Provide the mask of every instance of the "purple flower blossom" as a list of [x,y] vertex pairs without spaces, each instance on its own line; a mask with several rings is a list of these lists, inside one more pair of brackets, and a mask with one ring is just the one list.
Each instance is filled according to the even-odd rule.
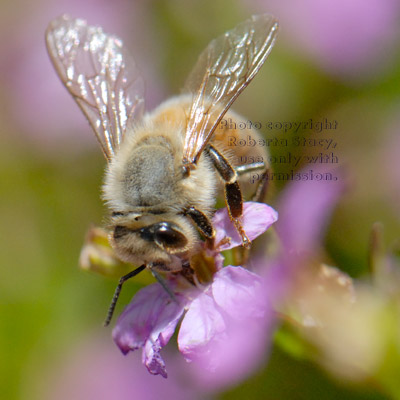
[[72,347],[59,352],[56,359],[51,368],[38,374],[35,378],[38,383],[38,398],[49,400],[57,399],[61,400],[82,399],[111,400],[109,399],[128,400],[136,399],[151,400],[164,398],[177,400],[196,399],[204,398],[201,388],[196,387],[195,382],[182,383],[182,377],[185,371],[182,359],[171,354],[166,354],[166,359],[172,376],[167,380],[161,379],[154,379],[142,366],[139,358],[133,357],[122,357],[115,349],[110,347],[105,332],[100,335],[91,331],[86,337],[80,338],[80,342]]
[[[277,292],[271,294],[271,299],[280,300],[280,306],[284,309],[283,314],[288,312],[284,303],[290,303],[299,281],[309,274],[310,267],[320,258],[324,232],[334,208],[348,186],[342,170],[321,166],[317,167],[312,166],[314,173],[330,173],[337,179],[327,180],[308,180],[300,181],[287,185],[278,202],[280,219],[276,226],[276,230],[280,240],[281,248],[280,253],[267,272],[267,279],[273,280],[277,285],[273,289]],[[305,168],[300,172],[307,177],[310,168]]]
[[241,267],[228,266],[217,272],[211,285],[192,302],[182,322],[178,337],[179,349],[187,361],[193,361],[196,379],[209,388],[220,388],[227,385],[245,378],[258,367],[265,358],[266,350],[270,342],[270,334],[275,320],[271,304],[268,300],[267,292],[274,283]]
[[158,284],[152,284],[139,291],[130,305],[128,305],[120,317],[118,323],[113,332],[113,336],[121,350],[125,354],[136,349],[143,348],[143,362],[152,374],[160,374],[166,378],[166,372],[164,362],[159,354],[160,349],[166,345],[173,333],[178,322],[184,311],[183,302],[176,303],[172,301],[168,293]]
[[[343,193],[346,187],[346,180],[344,180],[340,170],[313,167],[314,173],[319,173],[324,174],[329,172],[337,180],[311,180],[301,181],[288,186],[282,195],[279,201],[279,209],[280,219],[276,227],[282,243],[286,257],[290,257],[296,264],[300,264],[302,260],[314,254],[318,251],[322,241],[321,237],[325,229],[334,207]],[[307,177],[309,169],[308,167],[302,171]]]
[[[185,313],[178,336],[178,346],[187,361],[194,361],[203,368],[213,371],[227,369],[234,375],[245,374],[246,358],[237,358],[238,355],[252,358],[261,353],[258,344],[265,343],[265,340],[250,340],[251,332],[260,335],[266,335],[266,330],[271,324],[271,306],[265,293],[268,289],[264,280],[259,276],[242,267],[229,266],[222,268],[218,251],[232,248],[239,245],[240,241],[233,230],[226,210],[218,210],[213,220],[217,232],[216,237],[217,251],[210,252],[217,260],[217,271],[208,285],[201,285],[182,288],[175,276],[167,276],[168,282],[179,302],[174,302],[159,284],[153,284],[139,291],[119,318],[113,333],[113,338],[124,354],[142,347],[142,360],[149,372],[167,377],[165,365],[159,351],[168,343],[181,317]],[[251,241],[270,227],[277,219],[277,212],[265,204],[247,202],[244,206],[243,227]],[[229,242],[223,241],[218,249],[218,243],[227,236],[232,237]]]
[[269,12],[279,17],[283,33],[290,40],[293,50],[310,56],[325,70],[335,75],[356,78],[369,74],[392,59],[390,55],[397,39],[398,33],[398,21],[400,9],[400,3],[396,0],[358,0],[354,1],[340,0],[296,0],[289,3],[275,0],[262,1],[257,0],[253,1],[260,11]]
[[399,158],[400,150],[400,137],[399,133],[400,127],[400,119],[398,118],[393,122],[389,132],[384,140],[384,144],[380,152],[380,162],[377,164],[382,166],[379,176],[379,180],[383,183],[380,187],[382,191],[387,193],[387,198],[391,203],[397,215],[400,216],[400,156]]

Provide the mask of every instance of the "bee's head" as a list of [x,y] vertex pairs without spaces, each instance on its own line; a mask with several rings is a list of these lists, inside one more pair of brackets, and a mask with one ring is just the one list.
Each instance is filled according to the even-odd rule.
[[169,264],[171,261],[171,255],[184,255],[189,249],[193,248],[196,237],[193,227],[185,217],[179,215],[169,214],[155,214],[141,215],[130,213],[114,213],[112,217],[112,225],[111,242],[119,257],[125,261],[136,264],[143,263],[153,263],[155,262]]

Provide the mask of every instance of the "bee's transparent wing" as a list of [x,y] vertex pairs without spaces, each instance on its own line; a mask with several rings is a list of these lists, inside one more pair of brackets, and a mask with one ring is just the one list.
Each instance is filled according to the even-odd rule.
[[212,41],[200,56],[185,85],[185,90],[192,94],[193,98],[188,117],[185,139],[183,158],[183,165],[194,166],[221,119],[237,97],[251,81],[264,63],[272,48],[278,31],[278,22],[273,16],[265,14],[254,16]]
[[107,159],[111,159],[122,140],[128,125],[135,119],[140,117],[143,112],[144,100],[144,85],[133,60],[124,49],[121,40],[117,37],[103,32],[102,28],[87,25],[85,21],[64,15],[51,22],[46,32],[46,43],[50,57],[59,76],[86,116],[96,135]]

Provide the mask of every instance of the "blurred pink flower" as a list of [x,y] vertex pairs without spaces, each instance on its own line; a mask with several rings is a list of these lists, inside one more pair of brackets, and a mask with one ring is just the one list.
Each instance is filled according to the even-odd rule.
[[[322,242],[322,237],[327,225],[333,209],[342,195],[347,185],[342,173],[339,169],[317,168],[313,167],[314,176],[318,174],[332,174],[333,180],[302,180],[288,185],[278,201],[278,209],[280,217],[279,221],[276,226],[277,231],[281,241],[283,249],[283,256],[287,259],[291,259],[295,264],[299,264],[309,256],[315,255],[318,251]],[[308,168],[301,171],[302,176],[310,176]]]
[[[178,301],[174,302],[159,284],[153,284],[139,291],[119,318],[113,332],[114,339],[124,354],[142,348],[142,360],[150,372],[167,377],[165,365],[159,351],[167,344],[173,333],[179,320],[186,310],[178,337],[178,344],[181,352],[188,361],[196,361],[202,368],[225,374],[224,367],[235,377],[243,373],[253,361],[254,351],[248,352],[251,348],[260,350],[259,343],[265,343],[266,328],[271,325],[272,316],[270,305],[266,300],[269,282],[264,281],[261,277],[241,267],[228,266],[223,268],[219,248],[211,253],[217,261],[217,270],[210,284],[181,289],[177,285],[174,277],[168,277],[168,282]],[[270,207],[264,204],[247,202],[244,206],[243,227],[251,241],[270,227],[277,219],[277,213]],[[217,243],[228,235],[232,238],[228,244],[225,240],[222,247],[226,250],[237,246],[241,243],[236,232],[230,228],[231,223],[226,209],[217,211],[213,220],[217,235]],[[262,341],[250,336],[252,331],[258,336],[263,335]],[[250,359],[248,364],[243,357],[246,352]],[[245,325],[246,331],[242,333]],[[231,362],[236,359],[236,363]]]
[[[331,180],[302,180],[290,182],[285,188],[277,202],[277,207],[279,214],[279,220],[275,226],[279,239],[280,248],[276,255],[267,260],[262,253],[254,256],[249,265],[252,270],[260,273],[265,281],[269,283],[267,292],[263,293],[272,310],[280,310],[282,306],[290,295],[298,275],[303,274],[304,269],[310,267],[310,261],[319,257],[325,230],[334,208],[343,194],[347,186],[347,182],[340,169],[320,168],[313,166],[313,175],[328,173],[337,179]],[[300,171],[301,176],[312,176],[306,168]]]
[[83,143],[97,143],[83,115],[61,83],[52,66],[45,48],[44,37],[45,29],[51,20],[63,14],[86,19],[89,24],[102,26],[106,32],[115,34],[122,38],[127,48],[136,53],[135,58],[146,81],[150,83],[152,89],[146,96],[148,106],[154,106],[160,99],[162,90],[153,66],[158,53],[156,39],[150,44],[152,33],[148,31],[151,26],[147,13],[146,3],[142,2],[131,3],[125,0],[118,0],[111,3],[104,0],[90,0],[85,2],[57,0],[59,1],[43,3],[41,7],[33,8],[26,19],[21,18],[3,25],[1,29],[7,36],[12,37],[13,41],[2,41],[1,50],[3,55],[2,74],[8,78],[4,83],[5,89],[9,95],[9,109],[12,122],[18,126],[24,134],[48,143],[72,142],[74,148],[81,147]]
[[108,341],[104,338],[93,335],[83,341],[74,349],[70,350],[68,354],[63,354],[59,362],[59,367],[53,364],[51,370],[45,376],[41,385],[43,387],[42,392],[38,398],[68,400],[72,399],[77,400],[108,400],[112,399],[129,400],[135,398],[143,400],[151,400],[164,398],[177,400],[196,399],[204,398],[199,393],[199,388],[182,381],[182,366],[178,359],[170,354],[166,355],[173,376],[167,380],[155,379],[144,370],[139,359],[134,357],[124,358],[114,349],[110,347]]
[[400,3],[396,0],[358,0],[354,1],[342,0],[294,0],[289,3],[276,0],[255,0],[258,9],[274,14],[280,21],[282,32],[293,45],[293,49],[311,56],[322,68],[335,75],[337,74],[355,78],[367,74],[391,60],[390,51],[394,48],[395,40],[399,32]]
[[391,124],[390,129],[386,136],[382,147],[380,150],[380,161],[378,165],[382,166],[380,170],[380,178],[383,183],[382,188],[388,196],[388,198],[398,216],[400,216],[400,133],[399,135],[400,127],[400,120],[397,113],[397,119]]

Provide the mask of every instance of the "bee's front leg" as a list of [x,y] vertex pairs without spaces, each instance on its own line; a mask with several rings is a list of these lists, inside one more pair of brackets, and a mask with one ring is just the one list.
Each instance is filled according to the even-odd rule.
[[235,226],[236,229],[241,237],[243,246],[246,248],[250,248],[251,243],[244,230],[240,218],[243,212],[243,200],[239,184],[237,180],[237,174],[234,168],[230,165],[228,161],[216,148],[209,144],[205,150],[205,152],[212,161],[214,166],[225,183],[224,194],[225,192],[225,199],[230,217]]
[[200,232],[205,238],[207,242],[208,247],[213,249],[214,245],[215,231],[213,227],[210,219],[202,212],[194,207],[190,207],[184,210],[183,214],[190,217],[195,224],[197,228]]

